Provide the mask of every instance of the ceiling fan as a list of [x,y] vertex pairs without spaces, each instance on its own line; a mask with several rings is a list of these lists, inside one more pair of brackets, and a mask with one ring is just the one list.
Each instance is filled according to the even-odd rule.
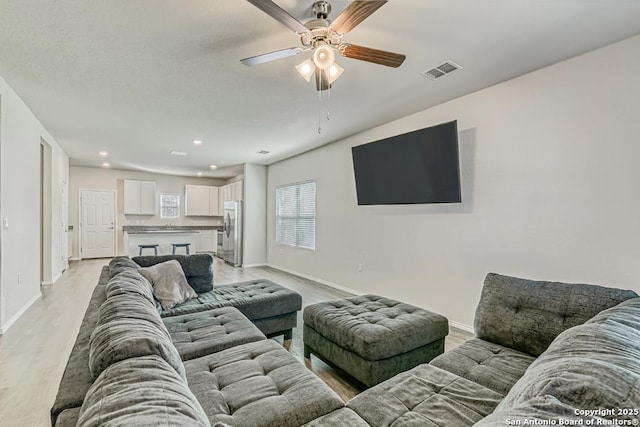
[[326,0],[314,1],[312,8],[312,19],[304,24],[291,15],[271,0],[247,0],[252,4],[300,36],[301,47],[293,47],[242,59],[242,63],[248,66],[252,66],[296,55],[308,51],[313,51],[313,60],[307,60],[295,67],[308,82],[315,73],[317,91],[326,90],[345,71],[335,63],[335,52],[344,57],[351,58],[396,68],[404,62],[406,56],[401,54],[371,48],[342,42],[342,37],[353,29],[387,2],[387,0],[357,0],[352,2],[333,22],[327,19],[331,11],[331,4]]

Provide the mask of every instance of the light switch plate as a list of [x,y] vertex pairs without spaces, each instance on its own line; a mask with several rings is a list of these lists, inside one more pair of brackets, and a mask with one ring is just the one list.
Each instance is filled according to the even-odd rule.
[[4,230],[8,230],[9,228],[9,220],[8,218],[4,218],[3,221],[3,228]]

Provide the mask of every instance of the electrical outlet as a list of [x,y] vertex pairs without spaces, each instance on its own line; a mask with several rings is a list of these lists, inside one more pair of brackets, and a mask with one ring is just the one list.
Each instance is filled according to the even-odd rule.
[[282,248],[279,249],[279,254],[282,255],[284,255],[284,249]]
[[363,265],[362,263],[358,263],[358,271],[361,272],[363,271]]

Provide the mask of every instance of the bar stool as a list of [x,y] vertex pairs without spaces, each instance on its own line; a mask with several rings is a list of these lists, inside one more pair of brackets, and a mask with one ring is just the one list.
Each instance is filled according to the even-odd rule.
[[186,254],[189,255],[190,253],[190,243],[172,243],[172,254],[176,254],[176,248],[183,247],[186,249]]
[[139,249],[139,254],[141,257],[143,249],[153,249],[154,251],[154,255],[158,256],[158,244],[150,244],[146,245],[138,245]]

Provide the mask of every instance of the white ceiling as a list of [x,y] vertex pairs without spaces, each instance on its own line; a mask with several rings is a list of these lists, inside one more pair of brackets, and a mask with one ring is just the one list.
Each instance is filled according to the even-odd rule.
[[[314,85],[304,81],[293,68],[310,53],[254,67],[245,67],[239,59],[298,45],[299,37],[244,0],[114,0],[84,1],[0,0],[0,75],[9,83],[66,151],[73,165],[99,166],[103,160],[96,152],[106,150],[111,167],[184,175],[227,176],[236,173],[222,167],[249,162],[268,164],[628,37],[640,34],[640,0],[392,0],[344,37],[343,41],[407,54],[407,61],[398,69],[337,57],[346,71],[333,86],[329,107],[325,97],[321,110]],[[428,80],[418,73],[449,59],[465,68],[437,81]],[[277,0],[278,4],[302,21],[309,19],[312,0]],[[321,134],[317,133],[319,112],[331,112],[331,121],[323,121]],[[331,20],[350,2],[335,1]],[[186,157],[170,156],[172,150],[188,152]],[[209,164],[221,165],[218,171],[209,171]],[[205,143],[196,147],[191,140],[202,139]],[[267,156],[256,153],[261,150],[271,151]]]

